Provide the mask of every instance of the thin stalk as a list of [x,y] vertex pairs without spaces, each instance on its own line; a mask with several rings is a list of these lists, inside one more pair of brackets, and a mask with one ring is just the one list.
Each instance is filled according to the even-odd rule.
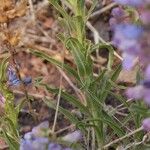
[[[103,147],[104,142],[103,133],[103,123],[101,120],[99,121],[94,122],[95,130],[96,141],[94,142],[97,142],[98,147]],[[102,106],[101,108],[94,103],[92,97],[90,96],[86,99],[88,99],[87,102],[90,109],[91,107],[91,110],[92,118],[95,119],[99,118],[99,114],[102,109]],[[89,95],[88,93],[87,95]],[[93,124],[93,121],[92,122]]]
[[126,135],[111,142],[104,146],[103,149],[107,149],[108,148],[114,144],[115,144],[125,139],[126,138],[127,138],[143,130],[143,127],[141,127],[133,131],[128,134],[126,134]]
[[59,108],[61,96],[62,86],[62,76],[61,74],[60,80],[60,84],[58,96],[56,108],[54,120],[52,129],[52,133],[56,132],[55,131],[57,121]]

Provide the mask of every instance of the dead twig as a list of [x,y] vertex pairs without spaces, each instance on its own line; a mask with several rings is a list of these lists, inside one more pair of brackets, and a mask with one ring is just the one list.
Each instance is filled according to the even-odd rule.
[[114,7],[118,5],[114,2],[110,3],[110,4],[95,12],[90,15],[90,19],[99,15],[107,11],[108,10],[109,10]]

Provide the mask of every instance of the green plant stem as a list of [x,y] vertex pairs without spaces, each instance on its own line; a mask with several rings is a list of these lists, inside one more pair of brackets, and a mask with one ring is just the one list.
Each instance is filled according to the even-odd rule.
[[[102,147],[104,143],[103,132],[103,123],[100,119],[99,121],[94,121],[95,130],[96,140],[97,138],[97,143],[98,147]],[[95,119],[99,118],[99,116],[100,110],[103,108],[101,108],[94,103],[92,99],[93,98],[89,98],[91,97],[90,95],[87,99],[87,102],[88,106],[91,110],[92,118]],[[93,124],[93,121],[92,122]]]

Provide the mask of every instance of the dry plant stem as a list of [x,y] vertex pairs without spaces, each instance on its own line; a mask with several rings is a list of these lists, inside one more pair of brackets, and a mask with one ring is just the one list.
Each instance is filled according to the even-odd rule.
[[5,53],[1,54],[0,52],[0,59],[2,59],[10,56],[10,54],[9,53]]
[[69,78],[62,69],[61,69],[57,67],[57,68],[61,74],[64,78],[74,90],[76,94],[81,100],[86,106],[86,99],[84,95],[81,90],[77,88]]
[[[120,123],[121,127],[124,127],[124,124],[115,116],[113,115],[114,118]],[[132,130],[127,127],[126,125],[125,128],[130,132],[132,132]]]
[[48,35],[49,34],[45,31],[43,29],[41,26],[37,25],[37,26],[39,29],[43,34],[49,41],[50,43],[55,44],[56,44],[56,41]]
[[[47,96],[38,94],[34,93],[36,94],[31,93],[27,93],[29,94],[27,95],[38,99],[42,99],[44,97],[47,99],[52,99],[52,97]],[[61,132],[65,132],[64,131],[69,129],[75,127],[75,125],[71,125],[67,127],[66,127],[55,132],[55,134],[60,134]],[[25,94],[21,91],[15,90],[13,90],[13,93],[21,95],[23,95]]]
[[110,4],[95,12],[91,14],[90,18],[96,17],[97,16],[107,11],[108,10],[109,10],[114,7],[118,5],[114,2],[113,2],[111,3]]
[[143,144],[147,141],[148,135],[150,133],[146,133],[148,134],[144,135],[142,141],[138,142],[135,142],[128,145],[124,148],[124,150],[128,150],[130,148],[134,146],[137,146]]
[[[99,40],[100,41],[105,44],[109,44],[101,37],[100,36],[97,30],[93,27],[89,21],[86,23],[86,24],[89,29],[93,32],[94,36],[98,38]],[[122,61],[124,59],[115,51],[114,50],[114,55]]]
[[[117,109],[121,109],[122,105],[123,106],[125,105],[123,104],[119,105],[115,108]],[[134,99],[129,99],[125,102],[128,103]]]
[[[47,96],[38,94],[34,93],[36,94],[32,93],[29,93],[28,91],[28,96],[31,97],[33,97],[37,99],[42,99],[44,97],[47,99],[52,99],[52,97]],[[21,95],[24,95],[24,92],[16,90],[13,90],[13,93]]]
[[133,135],[138,132],[142,131],[143,129],[143,127],[141,127],[133,131],[128,134],[127,134],[124,136],[113,141],[109,143],[103,147],[104,150],[108,148],[114,144],[115,144],[125,139],[126,138],[127,138]]
[[95,40],[97,36],[98,40],[102,42],[102,43],[106,43],[106,41],[102,38],[101,37],[98,32],[92,25],[88,20],[86,24],[86,25],[93,33],[95,37]]
[[60,80],[60,84],[58,96],[56,108],[54,120],[52,129],[52,133],[56,132],[55,131],[57,121],[59,108],[60,101],[61,97],[62,85],[62,76],[61,74]]
[[[40,45],[37,45],[33,43],[25,43],[26,47],[28,47],[28,49],[32,49],[30,50],[35,49],[39,51],[46,52],[46,54],[48,54],[52,56],[53,57],[54,56],[58,56],[56,55],[61,56],[62,56],[59,51],[52,50],[49,48],[44,47]],[[72,57],[70,57],[70,56],[65,54],[64,59],[68,60],[68,61],[72,62]]]
[[9,149],[9,146],[7,145],[3,146],[0,146],[0,150],[4,150]]
[[[99,41],[100,41],[105,44],[109,44],[110,46],[110,43],[106,42],[99,34],[98,32],[92,25],[89,21],[87,21],[86,26],[93,32],[95,39],[93,39],[97,42],[96,43]],[[100,12],[102,13],[111,8],[115,6],[116,5],[118,4],[115,3],[111,3],[111,4],[103,8],[103,11]],[[115,51],[114,50],[114,55],[120,59],[122,62],[123,58]],[[66,3],[65,4],[66,6],[71,9],[69,5]],[[97,37],[98,39],[99,40],[96,39]]]
[[[55,115],[53,124],[52,128],[52,132],[55,137],[55,133],[54,135],[57,121],[59,108],[61,96],[62,86],[62,81],[63,77],[61,74],[60,79],[60,84],[59,89],[57,102],[56,107]],[[62,66],[63,68],[64,60],[64,53],[65,55],[64,50],[63,48],[62,54],[63,58]]]
[[75,127],[75,125],[72,125],[68,126],[55,132],[56,135],[61,133],[67,130]]
[[35,114],[32,110],[31,102],[30,101],[26,87],[22,80],[18,66],[16,58],[16,53],[17,53],[15,49],[9,42],[5,42],[6,45],[10,53],[12,60],[13,63],[16,71],[16,73],[18,77],[22,84],[23,90],[25,96],[27,101],[28,101],[28,105],[30,113],[35,115],[33,115],[33,116],[36,121],[36,119]]
[[50,55],[56,55],[57,53],[57,52],[45,47],[38,45],[30,43],[25,43],[25,44],[28,48],[29,49],[35,49],[40,51],[45,52]]
[[30,10],[33,22],[34,21],[35,23],[36,16],[35,18],[35,13],[32,0],[28,0],[29,2]]
[[95,143],[95,139],[96,141],[95,136],[95,132],[93,128],[91,129],[92,137],[92,150],[95,150],[95,146],[96,148]]
[[29,34],[27,35],[30,40],[37,41],[43,43],[50,43],[50,39],[48,39],[48,38],[44,36],[40,36],[32,34]]
[[16,52],[14,48],[8,43],[10,45],[8,46],[10,51],[13,63],[18,77],[21,82],[22,83],[24,92],[27,100],[29,100],[28,94],[25,86],[22,80],[19,69],[18,70],[18,66],[15,56],[16,56]]
[[127,117],[128,115],[128,114],[117,111],[116,114],[120,115],[121,116]]
[[86,145],[86,149],[89,150],[90,150],[90,135],[91,129],[89,127],[87,130],[87,139],[84,135],[84,140]]

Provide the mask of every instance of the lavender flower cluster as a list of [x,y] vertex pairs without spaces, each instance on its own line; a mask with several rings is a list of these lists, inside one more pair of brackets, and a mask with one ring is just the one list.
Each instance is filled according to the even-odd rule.
[[[150,46],[150,27],[149,29],[150,23],[150,0],[113,0],[117,3],[121,5],[120,6],[112,10],[112,17],[110,20],[110,25],[112,29],[114,32],[113,39],[113,43],[118,49],[122,51],[123,55],[123,68],[127,70],[130,70],[134,66],[137,59],[138,59],[140,65],[143,71],[143,81],[138,85],[134,87],[130,88],[126,92],[129,98],[138,99],[143,99],[145,103],[149,106],[150,106],[150,50],[149,52]],[[123,8],[126,7],[135,8],[138,13],[138,17],[139,17],[137,20],[133,20],[128,11],[127,11]],[[146,131],[150,132],[150,118],[148,118],[143,121],[143,127]]]
[[[20,141],[20,150],[73,150],[70,148],[61,146],[61,145],[50,141],[48,137],[48,133],[49,125],[48,121],[44,121],[46,122],[43,122],[37,126],[33,128],[31,132],[26,133],[22,139]],[[24,77],[21,81],[19,78],[16,72],[16,71],[13,66],[9,66],[7,70],[7,84],[11,87],[19,86],[22,83],[26,86],[32,82],[32,78],[30,77]],[[71,143],[69,144],[75,143],[82,138],[82,135],[80,131],[78,130],[74,132],[67,135],[62,138],[63,141],[66,142]],[[5,107],[5,101],[6,101],[2,94],[0,92],[0,105],[2,108]]]
[[[10,66],[9,66],[7,71],[8,83],[9,86],[16,86],[21,84],[21,81],[18,77],[14,68]],[[25,77],[22,82],[23,82],[23,84],[27,85],[31,83],[32,82],[32,78],[30,77]]]
[[[18,77],[15,70],[12,66],[9,66],[7,70],[7,84],[10,86],[17,86],[21,84],[21,81]],[[3,108],[5,107],[5,104],[6,100],[2,94],[1,92],[0,94],[0,107]],[[29,76],[30,77],[25,77],[22,82],[23,82],[24,85],[27,85],[31,83],[32,82],[32,78]]]
[[64,148],[60,145],[49,141],[48,137],[45,135],[48,130],[49,126],[49,124],[46,120],[45,122],[43,122],[37,126],[33,128],[31,132],[26,133],[22,139],[21,138],[20,150],[73,150],[70,148]]

